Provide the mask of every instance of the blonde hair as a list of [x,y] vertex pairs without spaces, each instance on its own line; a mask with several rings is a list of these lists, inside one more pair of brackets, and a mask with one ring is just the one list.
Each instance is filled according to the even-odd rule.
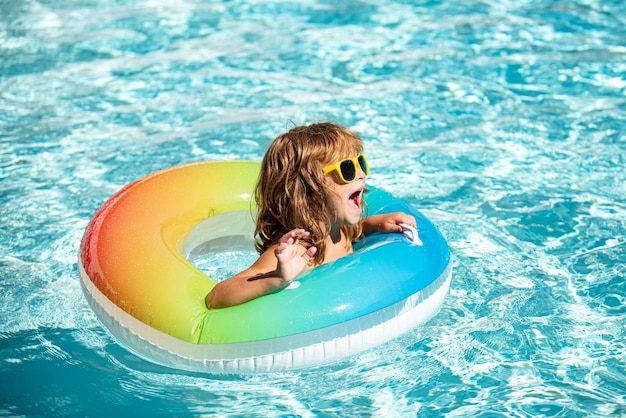
[[[315,265],[323,264],[326,247],[325,238],[329,235],[333,220],[333,212],[329,199],[331,191],[327,184],[327,175],[323,173],[323,167],[344,158],[354,156],[362,152],[362,142],[358,135],[344,127],[330,123],[318,123],[312,125],[296,127],[280,135],[274,140],[263,158],[260,175],[255,188],[254,194],[258,209],[255,233],[257,251],[262,254],[271,246],[277,243],[281,236],[294,228],[301,228],[310,232],[309,238],[304,241],[306,246],[317,246],[317,252],[311,262]],[[360,222],[353,226],[342,225],[342,230],[350,242],[356,241],[362,233],[362,226]]]

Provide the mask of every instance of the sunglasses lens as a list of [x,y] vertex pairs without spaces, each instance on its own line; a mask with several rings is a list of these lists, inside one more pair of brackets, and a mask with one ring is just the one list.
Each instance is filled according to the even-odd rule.
[[342,174],[344,180],[350,182],[354,180],[356,176],[356,168],[354,163],[350,160],[345,160],[340,163],[341,176]]

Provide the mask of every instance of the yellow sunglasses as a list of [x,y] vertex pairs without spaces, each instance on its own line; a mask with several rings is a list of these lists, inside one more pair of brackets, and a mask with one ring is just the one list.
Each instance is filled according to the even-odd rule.
[[364,154],[360,154],[352,158],[347,158],[323,168],[323,171],[326,175],[335,169],[344,183],[350,183],[356,180],[357,176],[358,166],[364,172],[366,176],[369,175],[369,168],[367,160]]

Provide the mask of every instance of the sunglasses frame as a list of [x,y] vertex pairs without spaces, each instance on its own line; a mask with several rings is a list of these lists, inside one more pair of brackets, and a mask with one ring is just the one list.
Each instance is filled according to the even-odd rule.
[[[365,154],[361,153],[354,157],[350,158],[346,158],[339,161],[333,164],[327,166],[323,168],[323,172],[327,174],[335,170],[338,174],[342,181],[347,184],[354,182],[357,178],[357,166],[365,173],[365,177],[369,175],[369,165]],[[344,174],[341,168],[341,165],[348,161],[352,162],[354,170],[354,176],[351,180],[347,180],[344,176]],[[360,160],[361,158],[365,166],[363,167]]]

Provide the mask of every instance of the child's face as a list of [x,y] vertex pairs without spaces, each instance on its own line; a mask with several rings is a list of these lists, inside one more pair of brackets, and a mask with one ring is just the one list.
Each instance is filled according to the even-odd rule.
[[330,198],[332,206],[335,212],[335,218],[338,225],[356,225],[359,221],[361,217],[363,206],[363,193],[365,186],[366,173],[361,168],[357,166],[356,178],[353,182],[347,183],[343,182],[336,170],[327,174],[327,183],[331,191]]

